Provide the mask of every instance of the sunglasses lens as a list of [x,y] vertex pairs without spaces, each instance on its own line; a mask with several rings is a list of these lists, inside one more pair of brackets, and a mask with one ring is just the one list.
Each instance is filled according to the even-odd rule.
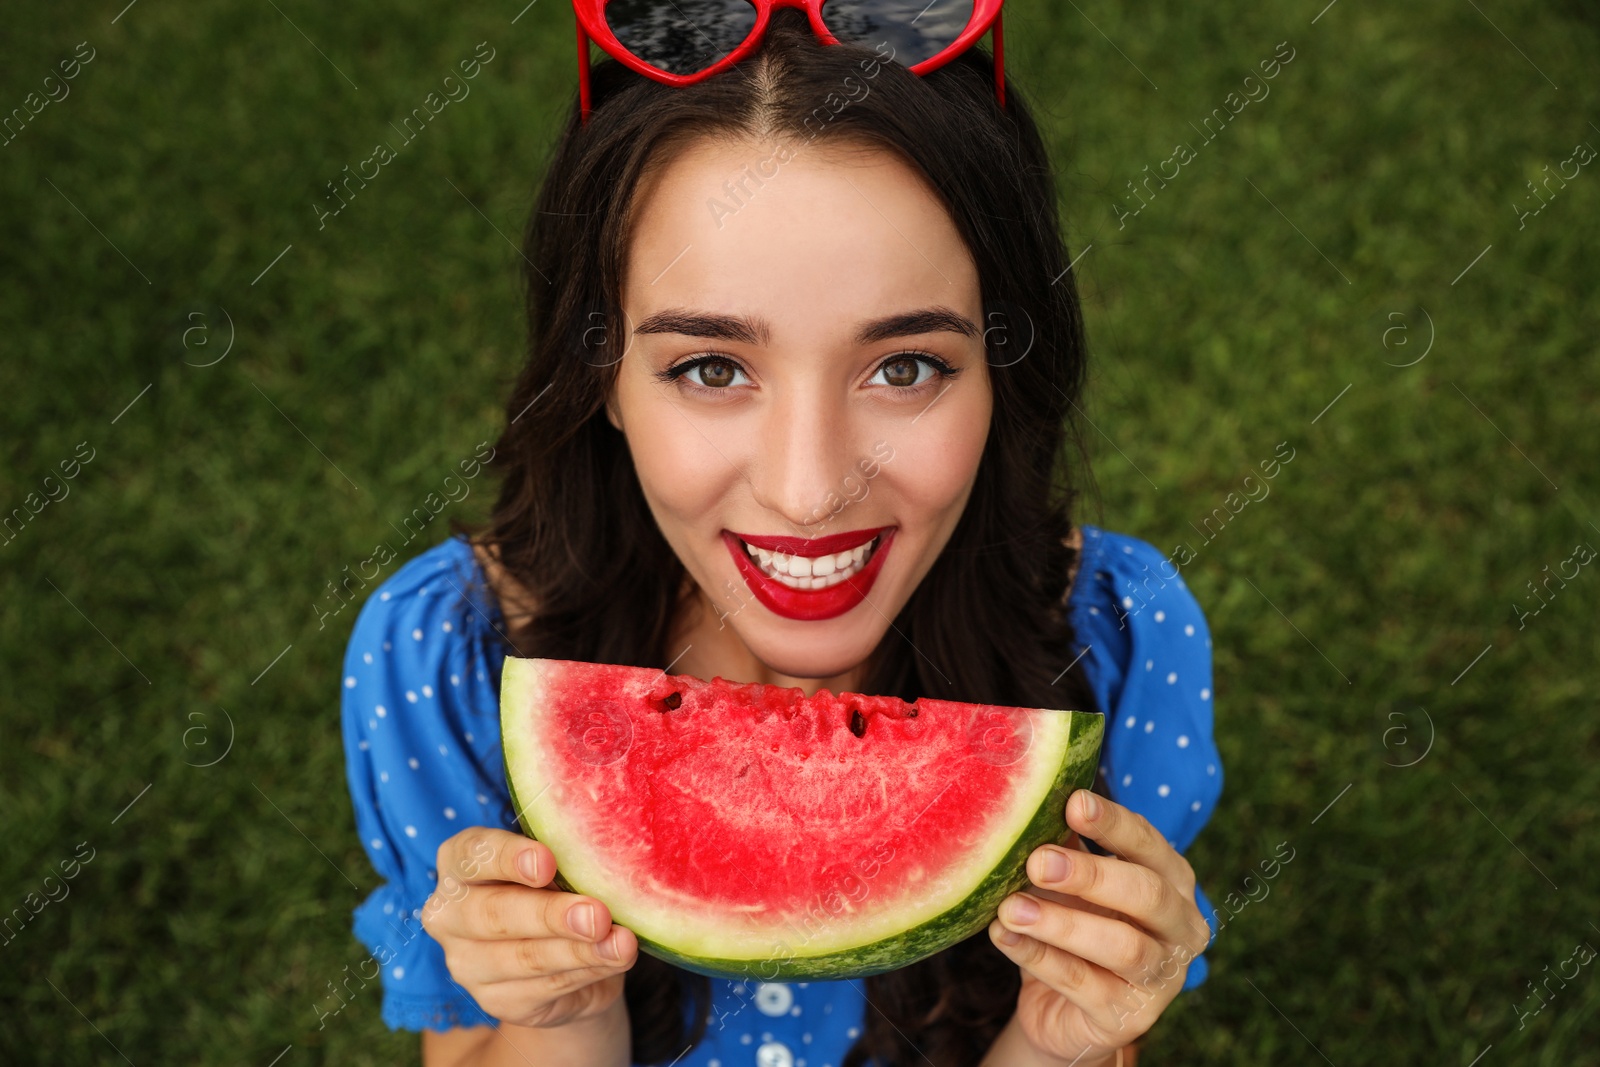
[[894,50],[882,52],[902,65],[909,66],[933,57],[951,45],[968,25],[973,13],[975,0],[826,0],[821,11],[823,21],[831,33],[842,42],[876,49],[885,43]]
[[708,68],[732,51],[749,36],[756,22],[756,9],[749,0],[610,0],[604,8],[606,21],[618,40],[634,55],[662,71],[686,76]]

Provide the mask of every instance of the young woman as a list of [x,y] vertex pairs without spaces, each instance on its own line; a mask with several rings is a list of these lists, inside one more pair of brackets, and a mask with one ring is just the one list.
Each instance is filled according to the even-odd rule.
[[[383,884],[355,912],[355,930],[383,970],[385,1022],[422,1032],[426,1063],[813,1067],[1132,1064],[1135,1043],[1179,992],[1204,980],[1211,908],[1182,854],[1208,819],[1223,783],[1212,731],[1209,631],[1178,571],[1146,542],[1073,521],[1072,467],[1086,350],[1046,152],[1025,108],[987,55],[969,46],[998,16],[998,0],[979,0],[952,23],[907,10],[830,44],[805,12],[780,7],[726,63],[675,85],[633,63],[602,62],[586,80],[540,192],[525,244],[530,345],[492,461],[503,482],[491,520],[410,560],[368,599],[348,645],[343,723],[358,830]],[[701,677],[1023,706],[1094,709],[1109,716],[1099,780],[1067,803],[1072,840],[1029,857],[1030,891],[1009,897],[987,931],[912,967],[858,981],[785,984],[707,980],[647,956],[601,901],[552,889],[554,857],[516,830],[497,729],[499,671],[507,654],[655,666]],[[634,47],[688,38],[637,32]],[[591,35],[599,2],[577,1]]]

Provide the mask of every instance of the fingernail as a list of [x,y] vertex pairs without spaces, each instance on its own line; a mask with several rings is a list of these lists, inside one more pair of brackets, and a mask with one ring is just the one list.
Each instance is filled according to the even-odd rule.
[[1086,817],[1091,820],[1098,818],[1101,812],[1101,805],[1097,796],[1092,792],[1086,792],[1083,804],[1083,810]]
[[620,961],[621,957],[620,951],[617,946],[617,936],[614,932],[598,944],[598,952],[601,957],[613,961]]
[[1070,870],[1070,860],[1064,852],[1053,849],[1046,849],[1040,863],[1041,872],[1045,881],[1052,882],[1059,882],[1066,879]]
[[517,868],[524,877],[530,880],[537,880],[538,876],[537,863],[535,853],[530,849],[522,852],[517,859]]
[[568,925],[573,931],[586,938],[592,938],[596,935],[597,921],[596,910],[594,904],[584,903],[570,909],[567,916]]
[[1006,905],[1006,919],[1011,923],[1019,925],[1026,925],[1034,922],[1038,919],[1040,911],[1038,904],[1033,898],[1020,894],[1009,899]]
[[1006,946],[1013,947],[1020,943],[1023,935],[1005,928],[997,937],[1000,942]]

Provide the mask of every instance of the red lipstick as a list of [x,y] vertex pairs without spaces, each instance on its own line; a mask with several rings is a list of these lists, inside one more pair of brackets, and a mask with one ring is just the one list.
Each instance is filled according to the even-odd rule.
[[[811,539],[800,537],[747,535],[724,531],[722,536],[744,581],[761,604],[779,616],[804,621],[820,621],[846,613],[861,603],[869,592],[891,547],[896,527],[882,527],[848,532]],[[773,552],[813,558],[845,552],[870,542],[875,538],[881,538],[862,571],[823,589],[796,589],[766,574],[750,557],[743,544]]]

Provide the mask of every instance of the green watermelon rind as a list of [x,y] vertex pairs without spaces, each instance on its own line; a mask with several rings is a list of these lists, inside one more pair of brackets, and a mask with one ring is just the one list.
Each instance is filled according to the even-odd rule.
[[[692,972],[716,978],[774,982],[840,980],[865,977],[906,967],[960,942],[984,929],[996,918],[1001,901],[1029,884],[1025,861],[1036,848],[1048,843],[1064,844],[1071,834],[1065,820],[1066,801],[1075,790],[1092,785],[1104,734],[1104,715],[1097,713],[1052,710],[1043,713],[1071,715],[1067,752],[1052,786],[1012,846],[970,894],[953,907],[913,928],[872,943],[817,955],[796,955],[759,960],[718,958],[685,954],[633,930],[642,950]],[[517,821],[526,836],[538,839],[517,793],[510,765],[510,747],[503,745],[507,783]],[[558,868],[552,883],[561,890],[590,896],[583,888],[570,883]]]

